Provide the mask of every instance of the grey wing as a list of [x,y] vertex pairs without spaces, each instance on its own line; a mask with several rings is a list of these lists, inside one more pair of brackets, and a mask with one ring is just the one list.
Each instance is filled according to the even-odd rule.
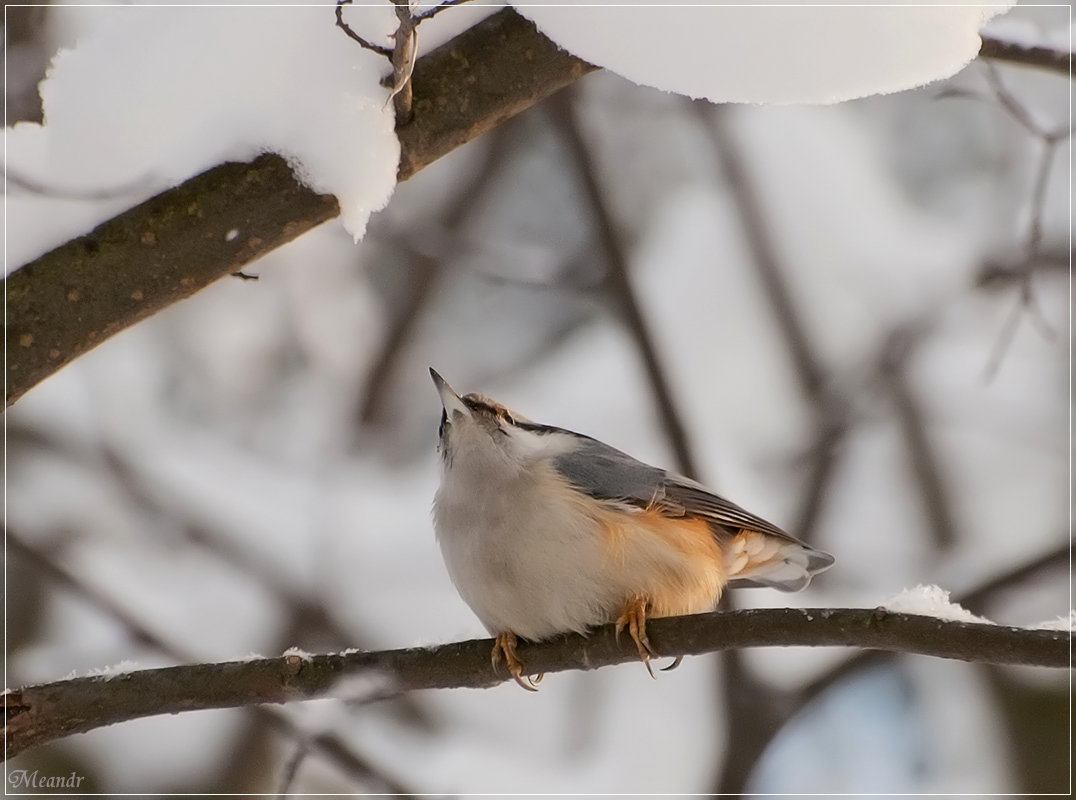
[[670,475],[664,470],[651,466],[597,440],[583,438],[576,449],[554,459],[554,467],[577,489],[597,499],[621,502],[644,508],[657,506],[670,516],[691,516],[705,518],[718,536],[720,532],[733,536],[744,530],[753,531],[777,538],[793,546],[788,551],[801,553],[803,573],[794,579],[767,580],[764,576],[754,580],[745,577],[732,582],[742,585],[765,585],[788,590],[802,588],[809,580],[811,574],[828,568],[835,561],[830,555],[806,545],[771,523],[749,512],[688,479]]
[[641,506],[647,505],[664,492],[665,471],[642,462],[617,449],[593,439],[580,437],[577,448],[554,458],[554,466],[561,475],[580,491],[597,499],[618,501]]
[[711,492],[701,485],[688,479],[669,475],[665,470],[646,464],[615,448],[593,439],[581,438],[577,448],[556,458],[554,464],[559,473],[580,491],[598,499],[619,501],[644,507],[657,506],[671,516],[698,516],[735,531],[744,528],[788,538],[787,534],[775,526]]
[[794,538],[773,524],[747,511],[735,504],[711,492],[701,485],[684,478],[671,477],[666,480],[664,488],[668,498],[685,509],[688,514],[703,517],[734,532],[745,529],[777,536],[786,539]]
[[829,568],[835,562],[832,555],[816,549],[797,539],[771,523],[743,509],[737,505],[711,492],[693,481],[682,478],[669,478],[665,484],[666,495],[685,508],[688,514],[704,517],[735,535],[741,530],[754,531],[775,537],[793,546],[792,551],[798,549],[802,556],[804,573],[796,580],[780,580],[776,582],[762,578],[754,580],[747,578],[736,579],[732,583],[744,586],[765,586],[794,591],[804,587],[809,581],[811,575]]
[[641,462],[625,453],[596,440],[583,438],[576,449],[555,459],[554,464],[559,473],[580,491],[598,499],[619,501],[645,507],[658,506],[671,516],[699,516],[734,532],[744,528],[787,538],[792,538],[776,526],[750,513],[688,479],[669,475],[666,471]]

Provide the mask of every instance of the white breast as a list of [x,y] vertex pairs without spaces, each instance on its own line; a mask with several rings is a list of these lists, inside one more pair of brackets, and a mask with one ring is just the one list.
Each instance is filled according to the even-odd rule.
[[580,513],[576,494],[562,488],[549,467],[517,472],[505,469],[462,470],[457,467],[446,473],[434,504],[435,531],[451,578],[463,598],[491,634],[511,631],[527,639],[541,639],[560,632],[577,631],[608,621],[623,599],[606,576],[612,566],[597,523]]

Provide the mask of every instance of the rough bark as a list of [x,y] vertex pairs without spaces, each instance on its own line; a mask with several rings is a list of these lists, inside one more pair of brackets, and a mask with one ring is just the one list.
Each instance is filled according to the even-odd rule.
[[[318,195],[298,182],[283,157],[267,153],[250,163],[224,163],[152,198],[11,273],[6,282],[6,406],[42,380],[119,331],[192,294],[340,213],[334,196]],[[595,68],[561,50],[513,10],[504,9],[417,61],[413,77],[414,120],[396,130],[402,146],[398,177],[404,181],[440,157],[586,74]]]
[[[418,689],[491,687],[508,678],[491,667],[492,640],[474,640],[429,648],[268,658],[236,662],[188,665],[126,673],[110,677],[84,677],[23,688],[5,693],[5,752],[6,758],[61,737],[144,716],[200,709],[222,708],[330,697],[367,702]],[[768,646],[842,646],[912,653],[983,663],[1064,667],[1070,665],[1069,632],[1020,629],[888,612],[884,609],[763,609],[650,620],[648,627],[650,642],[663,656],[692,655],[734,648]],[[522,643],[518,653],[530,673],[588,670],[635,660],[639,657],[628,636],[618,640],[611,625],[586,635],[568,635],[539,643]]]

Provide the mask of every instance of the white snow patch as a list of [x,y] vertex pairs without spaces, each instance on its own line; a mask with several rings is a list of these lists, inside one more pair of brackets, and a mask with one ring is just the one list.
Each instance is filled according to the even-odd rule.
[[950,601],[950,592],[935,585],[924,585],[920,584],[911,589],[906,588],[883,603],[882,607],[893,612],[935,617],[943,620],[963,622],[995,624],[990,620],[973,614],[957,604]]
[[[247,161],[266,151],[284,155],[302,181],[314,191],[334,194],[340,202],[343,224],[356,240],[363,236],[369,215],[385,205],[394,187],[399,154],[391,107],[385,110],[387,91],[378,82],[388,68],[387,60],[359,47],[334,26],[333,10],[325,7],[161,7],[136,5],[101,9],[62,7],[54,12],[83,25],[76,47],[57,53],[40,88],[45,124],[21,122],[6,130],[7,171],[56,195],[90,198],[103,192],[111,202],[95,203],[101,213],[79,219],[79,230],[45,224],[9,229],[8,263],[17,266],[115,214],[115,195],[123,195],[122,208],[225,161]],[[395,28],[390,5],[357,9],[354,24],[375,41],[383,38]],[[19,198],[34,199],[25,192],[8,197],[18,219]]]
[[294,646],[288,648],[282,653],[282,657],[298,656],[304,661],[308,662],[312,660],[313,654]]
[[73,670],[65,676],[62,680],[71,680],[83,677],[111,677],[140,670],[141,666],[136,662],[132,660],[125,659],[113,665],[92,668],[80,673],[78,670]]
[[1072,609],[1067,616],[1059,616],[1053,620],[1049,620],[1032,625],[1030,629],[1041,630],[1048,630],[1076,632],[1076,609]]
[[599,0],[578,7],[555,0],[524,0],[515,5],[520,14],[532,20],[544,34],[575,55],[640,84],[716,102],[775,103],[831,103],[874,94],[902,91],[953,75],[977,56],[981,43],[977,32],[988,20],[1007,9],[1011,3],[988,6],[973,2],[860,4],[841,2],[818,6],[802,0],[777,6],[723,3],[661,5],[643,0]]

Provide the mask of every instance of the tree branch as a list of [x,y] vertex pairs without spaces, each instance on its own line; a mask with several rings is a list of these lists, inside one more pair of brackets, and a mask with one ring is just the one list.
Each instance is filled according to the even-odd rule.
[[[7,280],[6,356],[6,406],[11,404],[40,381],[121,330],[198,291],[340,213],[335,197],[317,194],[299,183],[282,157],[268,153],[251,162],[221,164],[121,214],[13,272]],[[419,60],[412,75],[414,120],[397,131],[402,148],[397,177],[404,181],[435,160],[595,69],[561,50],[515,12],[505,8]]]
[[989,59],[1004,61],[1042,69],[1062,74],[1071,78],[1071,52],[1038,46],[1028,46],[1002,40],[983,35],[979,57]]
[[[108,677],[82,677],[5,692],[5,758],[61,737],[136,718],[199,709],[215,709],[333,697],[368,702],[423,688],[486,688],[507,680],[490,666],[491,640],[472,640],[429,648],[319,655],[306,658],[295,655],[236,662],[188,665],[126,673]],[[880,609],[763,609],[656,619],[647,624],[651,643],[664,655],[695,655],[732,648],[771,646],[846,646],[913,653],[982,663],[1069,667],[1070,633],[945,621],[937,618],[893,613]],[[630,641],[618,642],[611,624],[586,635],[570,634],[540,643],[523,643],[518,654],[533,673],[587,670],[637,660],[637,654]]]
[[[5,538],[9,553],[26,562],[34,569],[79,596],[91,606],[109,616],[126,630],[134,640],[180,661],[187,657],[181,648],[168,641],[121,605],[24,542],[8,528]],[[307,749],[318,754],[354,780],[364,784],[373,784],[402,797],[411,797],[406,787],[380,772],[367,757],[339,739],[335,733],[327,732],[312,736],[294,720],[284,715],[282,710],[264,706],[251,706],[250,710],[262,730],[268,728],[292,740],[302,742]],[[5,697],[6,718],[10,721],[12,706]]]
[[[13,272],[7,279],[5,407],[66,364],[123,329],[192,294],[340,213],[334,197],[319,195],[298,183],[283,158],[268,153],[249,163],[224,163],[144,202]],[[402,145],[398,176],[403,181],[445,154],[596,68],[567,54],[511,9],[504,9],[417,61],[412,79],[414,120],[397,131]],[[1020,63],[1069,74],[1071,54],[1039,47],[1025,47],[984,36],[981,57]]]

